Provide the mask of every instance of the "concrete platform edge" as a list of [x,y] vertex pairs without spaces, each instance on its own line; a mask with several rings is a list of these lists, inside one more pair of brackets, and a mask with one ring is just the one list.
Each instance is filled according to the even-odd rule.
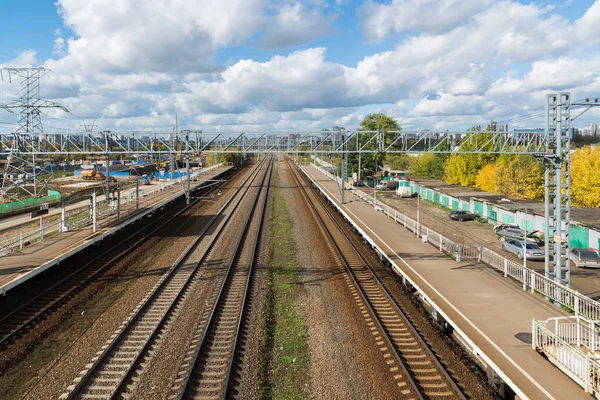
[[503,370],[496,365],[473,341],[459,328],[458,324],[448,317],[448,316],[419,286],[406,274],[402,270],[394,261],[388,257],[386,252],[378,246],[370,236],[338,205],[336,201],[331,198],[309,174],[301,168],[302,171],[313,184],[337,209],[344,217],[369,243],[375,249],[393,266],[394,271],[408,281],[416,290],[428,303],[432,307],[452,326],[461,339],[471,347],[473,352],[484,360],[493,371],[522,399],[528,399],[529,397],[505,374]]
[[[151,208],[128,218],[118,225],[99,235],[95,234],[88,236],[89,239],[84,239],[84,242],[75,248],[33,269],[24,275],[20,276],[0,287],[0,296],[5,295],[8,291],[13,289],[21,284],[63,261],[68,258],[90,246],[98,242],[122,229],[132,223],[163,207],[184,195],[184,193],[177,193],[177,194],[155,205]],[[227,169],[210,179],[216,179],[230,169]],[[196,185],[196,187],[200,186],[205,180]]]

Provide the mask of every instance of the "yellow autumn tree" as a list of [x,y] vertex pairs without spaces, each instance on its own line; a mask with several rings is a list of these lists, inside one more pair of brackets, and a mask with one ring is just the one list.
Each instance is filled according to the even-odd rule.
[[588,145],[573,153],[571,163],[571,198],[573,207],[588,208],[596,208],[600,207],[600,146],[592,150]]
[[528,155],[500,155],[493,164],[488,164],[479,170],[475,182],[475,186],[480,189],[491,192],[502,194],[510,198],[524,198],[541,200],[544,196],[544,170],[542,164],[532,156]]
[[[459,184],[465,186],[474,186],[477,175],[482,168],[496,160],[497,155],[492,153],[486,153],[486,151],[490,152],[493,148],[493,142],[491,134],[477,132],[477,129],[472,129],[473,132],[468,134],[463,140],[459,150],[466,153],[453,155],[448,158],[444,166],[444,180],[449,183],[454,184]],[[474,151],[482,151],[477,153]]]
[[499,184],[500,180],[501,168],[494,164],[488,164],[479,171],[475,180],[475,187],[488,192],[499,193]]

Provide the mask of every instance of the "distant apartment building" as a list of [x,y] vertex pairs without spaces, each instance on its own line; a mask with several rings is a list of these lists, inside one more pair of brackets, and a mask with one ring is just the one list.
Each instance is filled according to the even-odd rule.
[[593,122],[589,127],[583,128],[574,128],[573,133],[582,136],[600,136],[600,126],[597,122]]

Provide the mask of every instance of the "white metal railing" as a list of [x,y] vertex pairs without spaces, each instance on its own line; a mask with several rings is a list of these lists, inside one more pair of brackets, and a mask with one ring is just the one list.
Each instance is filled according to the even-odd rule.
[[571,345],[585,348],[593,353],[600,350],[600,333],[598,329],[600,321],[593,321],[580,316],[573,316],[569,317],[560,317],[550,318],[543,322],[546,328]]
[[[0,239],[0,257],[10,254],[17,249],[21,249],[26,246],[43,240],[45,235],[49,235],[57,232],[61,232],[61,215],[54,215],[48,218],[50,222],[43,222],[43,226],[34,228]],[[91,204],[65,211],[65,225],[68,231],[82,228],[92,224]],[[139,189],[137,199],[135,189],[131,191],[129,195],[122,196],[120,200],[120,206],[133,202],[140,201],[140,206],[144,203],[140,199],[170,188],[174,185],[182,183],[181,179],[177,179],[165,184],[147,189]],[[105,200],[97,201],[96,217],[99,219],[107,215],[116,213],[116,203],[110,204]],[[190,175],[193,178],[224,165],[228,165],[232,163],[220,163],[195,172]]]
[[[542,295],[547,299],[556,304],[568,308],[577,316],[582,316],[595,321],[600,319],[600,303],[578,292],[552,280],[529,268],[524,268],[522,264],[514,262],[499,254],[483,246],[473,246],[457,243],[446,237],[421,224],[417,227],[416,221],[402,213],[377,200],[372,196],[346,183],[347,188],[360,199],[383,213],[415,234],[419,231],[421,235],[426,234],[428,242],[439,250],[451,254],[458,262],[462,259],[477,259],[501,272],[505,277],[509,277],[522,284],[523,290],[528,290]],[[310,164],[326,176],[339,183],[340,179],[314,164]]]
[[[577,336],[577,325],[582,331],[582,324],[566,322],[562,321],[558,322],[554,317],[546,321],[538,321],[534,319],[532,322],[532,349],[543,352],[548,358],[552,362],[568,375],[587,392],[593,394],[596,398],[600,390],[600,363],[597,358],[596,354],[581,350],[576,343],[572,345],[573,335]],[[562,337],[561,333],[553,332],[551,326],[568,336]],[[593,324],[594,325],[593,321],[587,321]]]

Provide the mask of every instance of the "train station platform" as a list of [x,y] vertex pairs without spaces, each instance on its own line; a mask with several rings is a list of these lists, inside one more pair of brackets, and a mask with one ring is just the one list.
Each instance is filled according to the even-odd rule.
[[[113,212],[98,220],[95,234],[90,224],[75,230],[67,232],[56,233],[39,242],[30,245],[8,255],[0,257],[0,295],[4,295],[5,293],[80,251],[100,241],[132,223],[163,207],[184,194],[182,185],[171,185],[160,189],[140,200],[137,208],[135,202],[130,202],[120,208],[121,217],[117,221],[117,215]],[[192,188],[216,178],[231,168],[231,166],[219,166],[203,172],[197,176]]]
[[345,191],[345,205],[340,202],[341,195],[339,185],[313,166],[302,165],[303,171],[321,191],[345,216],[388,260],[396,272],[414,286],[422,298],[453,327],[454,333],[473,354],[481,362],[512,389],[519,399],[592,399],[590,395],[541,355],[531,348],[532,319],[544,320],[553,317],[568,316],[564,311],[536,296],[527,292],[486,265],[475,260],[457,262],[430,244],[424,242],[401,224],[396,222],[349,191]]

